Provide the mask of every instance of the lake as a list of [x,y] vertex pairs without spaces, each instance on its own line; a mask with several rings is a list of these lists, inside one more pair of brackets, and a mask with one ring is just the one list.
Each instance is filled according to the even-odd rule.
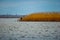
[[0,40],[60,40],[60,22],[22,22],[17,20],[20,18],[0,18]]

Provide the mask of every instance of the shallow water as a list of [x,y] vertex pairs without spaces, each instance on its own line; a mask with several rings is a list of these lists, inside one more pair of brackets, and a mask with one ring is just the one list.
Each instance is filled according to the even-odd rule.
[[60,22],[22,22],[16,21],[19,19],[17,18],[0,18],[0,40],[60,40]]

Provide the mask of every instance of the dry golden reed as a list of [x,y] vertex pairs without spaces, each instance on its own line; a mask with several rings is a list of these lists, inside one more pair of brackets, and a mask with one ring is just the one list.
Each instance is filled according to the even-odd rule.
[[26,16],[19,19],[19,21],[60,21],[60,13],[56,12],[47,12],[43,13],[44,12],[40,13],[33,13]]

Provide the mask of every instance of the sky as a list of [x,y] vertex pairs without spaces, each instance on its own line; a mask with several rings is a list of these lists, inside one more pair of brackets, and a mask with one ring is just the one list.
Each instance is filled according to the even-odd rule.
[[60,12],[60,0],[0,0],[0,15],[26,15],[31,13],[40,12]]

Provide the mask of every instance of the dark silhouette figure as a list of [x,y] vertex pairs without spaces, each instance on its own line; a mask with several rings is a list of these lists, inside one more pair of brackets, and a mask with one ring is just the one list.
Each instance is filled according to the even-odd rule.
[[22,20],[22,17],[19,19]]

